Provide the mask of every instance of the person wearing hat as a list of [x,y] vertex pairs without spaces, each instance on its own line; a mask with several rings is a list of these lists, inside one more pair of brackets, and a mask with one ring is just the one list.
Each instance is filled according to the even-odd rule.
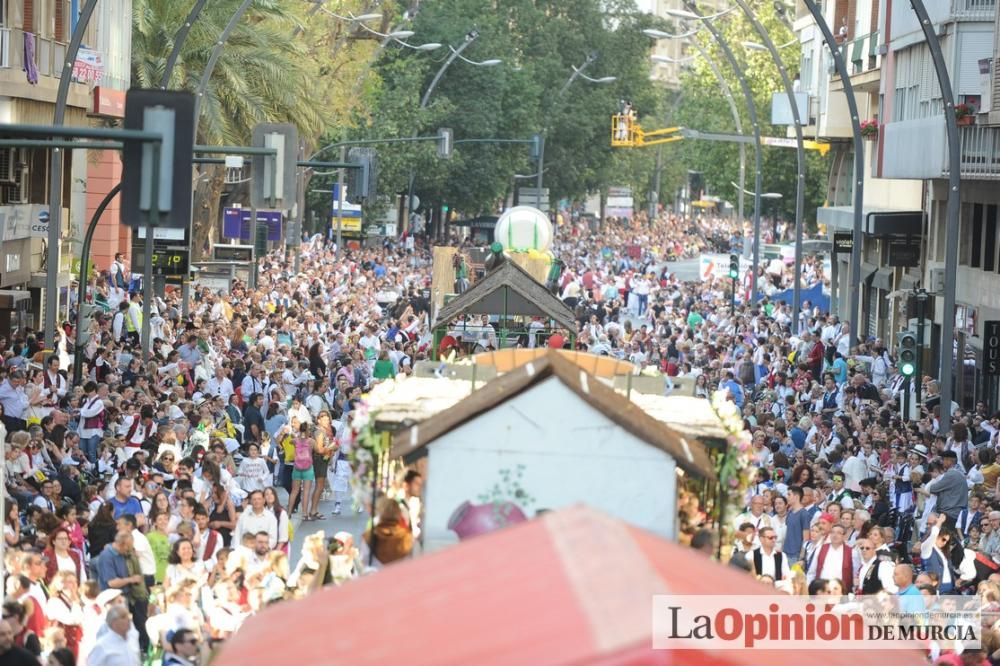
[[958,466],[957,453],[953,450],[947,450],[941,453],[943,472],[919,490],[923,494],[937,497],[936,510],[945,517],[942,527],[954,527],[960,512],[968,506],[969,490],[965,476]]
[[[911,473],[911,468],[906,459],[906,452],[900,447],[894,452],[895,460],[890,467],[886,476],[890,483],[889,494],[894,508],[903,513],[908,511],[913,505]],[[926,447],[923,447],[924,451],[921,455],[918,448],[923,445],[919,445],[913,452],[926,457]]]

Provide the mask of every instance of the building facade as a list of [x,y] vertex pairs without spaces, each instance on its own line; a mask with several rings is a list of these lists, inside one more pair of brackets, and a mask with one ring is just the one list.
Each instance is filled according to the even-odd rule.
[[[864,192],[861,285],[851,285],[850,250],[832,256],[833,310],[852,323],[861,337],[879,338],[891,346],[895,331],[906,326],[907,316],[905,294],[920,282],[918,268],[894,265],[889,256],[889,245],[907,241],[906,231],[919,235],[919,229],[882,224],[869,216],[921,211],[922,183],[881,174],[879,167],[882,146],[880,129],[876,129],[863,143],[863,188]],[[852,232],[854,226],[855,156],[852,124],[844,88],[822,34],[804,3],[797,3],[794,27],[802,45],[800,85],[809,96],[807,136],[831,143],[826,203],[817,212],[817,221],[825,227],[830,240]],[[884,118],[881,85],[886,72],[885,21],[886,0],[838,0],[821,4],[825,19],[835,37],[847,67],[857,103],[860,121],[881,128]],[[860,289],[860,315],[850,314],[850,291]]]
[[[66,126],[103,126],[124,116],[124,93],[130,83],[132,0],[101,0],[96,7],[74,64],[65,68],[67,46],[76,25],[83,0],[0,0],[0,123],[50,125],[53,121],[59,80],[64,73],[72,76],[64,122]],[[28,291],[32,308],[18,325],[41,325],[46,267],[51,157],[46,149],[0,148],[0,289]],[[64,159],[59,277],[61,307],[67,311],[71,269],[79,271],[80,244],[94,209],[120,177],[120,161],[117,152],[72,151]],[[128,249],[127,237],[123,243],[116,207],[112,206],[105,214],[95,236],[92,258],[97,267],[106,269],[115,252]]]
[[948,178],[947,141],[942,97],[927,43],[908,2],[901,0],[885,0],[885,62],[880,92],[884,123],[874,167],[881,178],[905,179],[922,189],[922,208],[927,214],[923,234],[921,283],[930,293],[929,301],[935,332],[945,316],[955,317],[956,357],[963,359],[952,367],[964,369],[955,373],[955,400],[965,406],[987,397],[995,406],[996,394],[981,375],[983,321],[1000,318],[1000,242],[997,213],[1000,202],[1000,104],[997,98],[997,0],[953,0],[926,3],[946,60],[956,104],[966,104],[970,112],[959,129],[961,152],[961,198],[956,313],[943,312],[943,273],[947,220]]

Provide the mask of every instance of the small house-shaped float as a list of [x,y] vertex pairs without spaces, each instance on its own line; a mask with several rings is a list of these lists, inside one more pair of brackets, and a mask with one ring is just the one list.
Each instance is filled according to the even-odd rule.
[[678,518],[678,495],[683,475],[712,481],[716,475],[705,445],[647,414],[643,409],[560,353],[550,352],[490,381],[446,410],[394,434],[390,456],[416,466],[425,473],[423,540],[425,552],[454,543],[462,537],[532,516],[539,511],[584,502],[662,536],[676,538]]

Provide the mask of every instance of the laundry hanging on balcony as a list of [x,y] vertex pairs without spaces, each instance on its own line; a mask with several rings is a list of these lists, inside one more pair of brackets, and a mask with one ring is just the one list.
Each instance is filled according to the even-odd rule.
[[36,86],[39,80],[37,67],[35,61],[35,49],[36,43],[34,34],[29,32],[24,32],[24,69],[28,83]]

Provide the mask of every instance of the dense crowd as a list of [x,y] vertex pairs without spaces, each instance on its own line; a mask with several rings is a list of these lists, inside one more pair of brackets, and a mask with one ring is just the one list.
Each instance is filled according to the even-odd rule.
[[[47,354],[29,330],[1,342],[5,361],[0,371],[0,435],[6,442],[6,598],[0,630],[0,656],[17,649],[56,664],[134,664],[163,655],[164,663],[190,664],[238,630],[244,619],[269,604],[298,597],[408,556],[419,539],[421,478],[405,469],[374,505],[353,483],[350,414],[373,383],[412,372],[430,353],[430,252],[422,241],[406,239],[337,254],[331,243],[318,237],[302,244],[298,273],[289,258],[272,253],[262,261],[256,290],[236,281],[227,294],[196,289],[187,318],[175,292],[154,299],[152,360],[143,364],[138,343],[143,297],[120,260],[89,286],[88,299],[104,308],[88,325],[82,383],[71,384],[66,353]],[[807,303],[800,313],[770,298],[730,311],[730,280],[712,277],[685,282],[675,276],[672,260],[742,247],[743,227],[714,215],[691,220],[665,213],[655,220],[615,221],[596,233],[583,221],[560,228],[554,251],[566,266],[553,288],[575,310],[577,347],[696,380],[696,394],[707,398],[726,389],[751,431],[758,476],[733,524],[732,562],[785,590],[918,594],[965,590],[1000,596],[1000,584],[989,579],[1000,557],[999,465],[994,462],[1000,419],[980,405],[973,414],[957,410],[952,425],[936,420],[936,384],[926,377],[920,418],[905,423],[899,416],[901,381],[883,341],[857,338],[849,325]],[[375,515],[362,534],[309,532],[327,496],[335,513]],[[713,554],[718,545],[693,494],[681,512],[687,540]],[[766,294],[791,286],[791,266],[781,259],[764,263],[759,278]],[[827,283],[821,259],[804,260],[803,288]]]
[[[73,385],[65,348],[48,354],[29,330],[1,342],[4,362],[0,372],[0,435],[6,443],[4,532],[6,592],[0,631],[0,659],[5,663],[131,665],[162,658],[164,663],[190,664],[216,648],[262,607],[349,579],[409,555],[419,528],[420,474],[403,470],[388,492],[374,498],[354,487],[348,419],[361,394],[380,378],[410,373],[414,362],[426,356],[428,307],[418,292],[429,273],[428,253],[389,246],[349,252],[338,260],[332,247],[318,239],[301,246],[301,272],[293,274],[291,260],[273,253],[261,263],[258,289],[234,281],[228,294],[197,290],[185,319],[177,293],[168,293],[154,302],[152,358],[144,364],[139,344],[143,296],[120,258],[88,287],[88,300],[102,307],[88,324],[81,383]],[[333,515],[374,515],[367,528],[330,535],[310,529],[325,498]],[[301,547],[291,548],[297,531]]]

